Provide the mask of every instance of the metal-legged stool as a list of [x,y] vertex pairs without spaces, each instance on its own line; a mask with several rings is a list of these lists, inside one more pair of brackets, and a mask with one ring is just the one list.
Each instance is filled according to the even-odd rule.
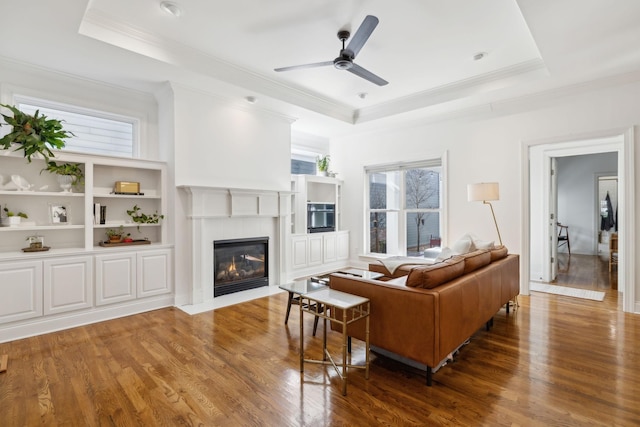
[[558,222],[557,224],[558,228],[558,238],[557,236],[558,244],[558,248],[565,244],[567,245],[567,249],[570,256],[571,255],[570,244],[569,234],[568,229],[569,227],[562,224]]

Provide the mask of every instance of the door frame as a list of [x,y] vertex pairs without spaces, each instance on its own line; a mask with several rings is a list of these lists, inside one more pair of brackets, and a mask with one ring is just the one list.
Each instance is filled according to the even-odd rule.
[[[531,242],[530,194],[532,181],[530,164],[531,160],[530,149],[534,147],[542,148],[543,153],[553,157],[567,155],[591,154],[598,152],[618,152],[619,202],[618,214],[620,226],[625,232],[619,234],[619,272],[618,279],[619,291],[623,292],[623,311],[628,312],[635,312],[635,254],[635,224],[633,210],[635,204],[634,159],[634,127],[620,129],[616,129],[531,141],[521,141],[521,162],[522,166],[521,185],[522,202],[521,217],[521,255],[520,266],[521,294],[529,295],[530,282]],[[549,240],[550,235],[544,235],[543,239]]]

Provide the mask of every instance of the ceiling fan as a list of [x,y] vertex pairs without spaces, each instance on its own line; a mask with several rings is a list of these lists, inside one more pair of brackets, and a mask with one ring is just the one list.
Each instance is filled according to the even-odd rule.
[[350,32],[345,30],[339,31],[337,35],[342,42],[342,48],[338,57],[332,61],[328,61],[308,64],[284,67],[273,69],[277,72],[320,67],[332,65],[339,70],[346,70],[377,85],[383,86],[389,83],[385,80],[353,62],[355,58],[366,42],[379,22],[378,18],[371,15],[367,15],[362,23],[347,46],[345,48],[345,42],[350,36]]

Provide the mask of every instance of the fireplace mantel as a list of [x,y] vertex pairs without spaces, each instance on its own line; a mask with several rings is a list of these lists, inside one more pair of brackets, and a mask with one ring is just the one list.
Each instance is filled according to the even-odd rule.
[[268,190],[191,186],[178,186],[188,193],[190,197],[189,210],[187,214],[189,218],[242,217],[252,216],[277,217],[288,214],[288,210],[284,210],[282,205],[283,199],[289,199],[290,192]]
[[190,225],[191,269],[191,304],[199,304],[213,299],[213,240],[254,237],[260,235],[269,235],[269,247],[272,255],[270,259],[270,285],[277,285],[281,277],[286,277],[286,254],[291,228],[291,192],[283,191],[197,186],[179,186],[188,196],[186,215]]

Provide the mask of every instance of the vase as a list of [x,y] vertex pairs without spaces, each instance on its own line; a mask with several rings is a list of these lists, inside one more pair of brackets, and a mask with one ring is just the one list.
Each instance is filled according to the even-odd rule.
[[2,219],[2,225],[6,227],[16,227],[20,226],[21,221],[21,217],[17,216],[13,216],[9,217],[6,217]]
[[57,180],[63,192],[69,193],[72,192],[72,187],[75,180],[75,177],[71,175],[57,175]]

